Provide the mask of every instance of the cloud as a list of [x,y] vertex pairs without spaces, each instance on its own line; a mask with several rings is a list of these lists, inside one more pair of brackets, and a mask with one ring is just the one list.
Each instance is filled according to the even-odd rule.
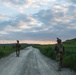
[[0,0],[0,3],[6,6],[7,7],[8,7],[14,10],[18,10],[20,13],[24,13],[26,8],[34,8],[38,9],[46,5],[47,6],[49,2],[55,2],[57,0]]
[[0,21],[5,21],[3,20],[7,21],[15,17],[11,17],[6,15],[0,14]]
[[[35,13],[34,17],[43,24],[44,29],[47,29],[48,27],[48,33],[49,31],[51,35],[51,32],[54,37],[60,36],[58,37],[64,37],[65,40],[66,36],[65,36],[66,34],[68,38],[72,35],[69,33],[75,34],[76,32],[76,22],[75,17],[76,19],[76,13],[75,15],[76,11],[76,7],[70,4],[66,5],[62,4],[64,5],[55,5],[50,8],[46,10],[42,10],[36,14]],[[72,37],[76,37],[74,34]]]
[[9,3],[13,4],[16,5],[14,4],[23,5],[28,4],[37,3],[44,4],[48,2],[53,2],[57,0],[46,0],[48,1],[44,0],[0,0],[0,2]]
[[44,27],[42,25],[42,23],[41,23],[32,16],[30,14],[29,16],[25,14],[20,14],[16,16],[14,20],[14,17],[13,19],[9,19],[8,21],[4,19],[4,20],[0,22],[1,27],[0,30],[1,28],[1,33],[0,34],[2,35],[0,39],[13,39],[14,40],[18,38],[19,39],[33,40],[42,40],[42,38],[47,36],[47,37],[46,41],[48,38],[48,34],[49,36],[48,32],[45,32],[46,28],[45,30]]
[[22,5],[28,2],[26,1],[28,0],[0,0],[1,3],[2,1],[5,5],[5,3],[8,4],[13,4],[16,5],[14,4]]
[[68,0],[75,4],[76,2],[76,0]]
[[[57,3],[52,5],[47,9],[40,9],[39,12],[38,12],[34,14],[29,15],[24,13],[19,13],[13,17],[5,15],[0,14],[0,39],[7,39],[5,40],[10,39],[15,40],[17,39],[22,40],[26,40],[41,41],[55,41],[56,37],[58,37],[64,40],[68,38],[71,38],[76,37],[75,32],[76,34],[76,6],[71,3],[72,2],[68,3],[65,1],[61,2],[63,3],[59,2]],[[7,0],[6,1],[0,0],[1,1],[4,3],[11,5],[15,7],[17,7],[15,8],[22,11],[20,12],[24,12],[24,9],[27,8],[31,7],[34,8],[43,8],[40,6],[48,6],[46,5],[50,2],[57,1],[55,0],[41,0],[41,3],[40,0],[23,0],[22,2],[18,0],[14,1],[16,0],[11,1]]]
[[[41,26],[41,24],[30,15],[22,14],[20,14],[15,17],[11,19],[11,18],[8,20],[7,20],[9,16],[5,19],[2,21],[0,21],[0,25],[1,27],[0,28],[1,32],[7,32],[5,33],[7,34],[8,33],[9,34],[13,32],[24,32],[22,33],[27,32],[35,32],[39,31],[35,29],[42,27]],[[0,35],[1,34],[3,33],[0,33]],[[14,18],[15,18],[15,19],[14,20]],[[39,24],[38,25],[38,23],[39,23]],[[3,34],[4,36],[4,33]]]
[[[41,10],[39,13],[35,14],[35,17],[38,19],[40,19],[38,20],[45,24],[50,25],[48,24],[55,23],[55,24],[58,23],[64,23],[62,24],[70,22],[75,19],[76,15],[75,16],[76,10],[75,11],[76,8],[76,7],[75,7],[72,5],[66,6],[68,7],[61,5],[55,5],[50,8],[46,10]],[[73,8],[72,9],[72,7],[73,7]],[[70,11],[71,11],[71,12],[70,13]]]

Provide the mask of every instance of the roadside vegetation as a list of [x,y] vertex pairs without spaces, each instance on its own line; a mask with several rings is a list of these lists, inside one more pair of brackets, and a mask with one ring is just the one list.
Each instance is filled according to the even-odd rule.
[[[69,68],[70,68],[76,71],[76,38],[74,39],[65,41],[64,43],[63,41],[63,44],[65,48],[65,52],[63,62],[63,66]],[[54,49],[55,45],[40,45],[36,46],[33,46],[39,49],[41,53],[50,58],[54,60],[55,60],[55,56]]]
[[[70,68],[76,71],[76,38],[71,40],[65,40],[67,41],[63,42],[63,44],[65,48],[65,52],[63,62],[63,66],[69,68]],[[54,60],[55,60],[55,56],[54,49],[55,45],[54,44],[52,45],[43,45],[35,44],[37,45],[33,44],[28,45],[30,44],[22,44],[21,47],[21,49],[23,49],[28,46],[32,46],[39,49],[41,53],[50,58]],[[15,46],[13,45],[1,45],[0,48],[0,58],[1,58],[5,57],[14,52],[15,52]]]
[[[15,45],[8,44],[8,46],[6,43],[5,45],[1,45],[0,48],[0,58],[1,58],[5,57],[14,52],[15,52],[16,48],[15,50]],[[27,45],[21,45],[21,49],[24,49],[26,46]]]

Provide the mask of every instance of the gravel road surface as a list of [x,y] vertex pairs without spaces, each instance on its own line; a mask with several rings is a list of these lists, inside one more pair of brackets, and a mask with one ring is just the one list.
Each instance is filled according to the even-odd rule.
[[28,47],[23,50],[21,50],[21,52],[20,57],[16,57],[15,53],[12,54],[5,58],[0,59],[0,75],[76,75],[76,73],[69,69],[63,68],[62,71],[57,71],[58,64],[57,63],[57,62],[50,59],[41,54],[39,50],[30,46],[31,47]]

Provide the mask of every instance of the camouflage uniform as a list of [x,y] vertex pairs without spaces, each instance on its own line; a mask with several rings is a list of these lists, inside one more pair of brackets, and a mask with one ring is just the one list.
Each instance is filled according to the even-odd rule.
[[58,42],[55,47],[56,59],[57,60],[59,61],[59,69],[63,68],[62,67],[62,63],[64,52],[64,47],[60,39],[57,39],[57,43]]
[[[20,54],[20,49],[21,45],[18,43],[17,43],[16,46],[16,56],[19,56]],[[18,40],[17,40],[17,42],[20,42]]]

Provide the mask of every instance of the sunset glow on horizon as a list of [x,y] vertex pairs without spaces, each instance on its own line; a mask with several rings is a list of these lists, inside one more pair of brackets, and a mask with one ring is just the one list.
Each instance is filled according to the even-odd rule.
[[[37,41],[25,40],[19,40],[20,43],[33,44],[55,44],[57,42],[49,41]],[[0,40],[0,44],[7,44],[16,43],[18,41],[14,40]]]

